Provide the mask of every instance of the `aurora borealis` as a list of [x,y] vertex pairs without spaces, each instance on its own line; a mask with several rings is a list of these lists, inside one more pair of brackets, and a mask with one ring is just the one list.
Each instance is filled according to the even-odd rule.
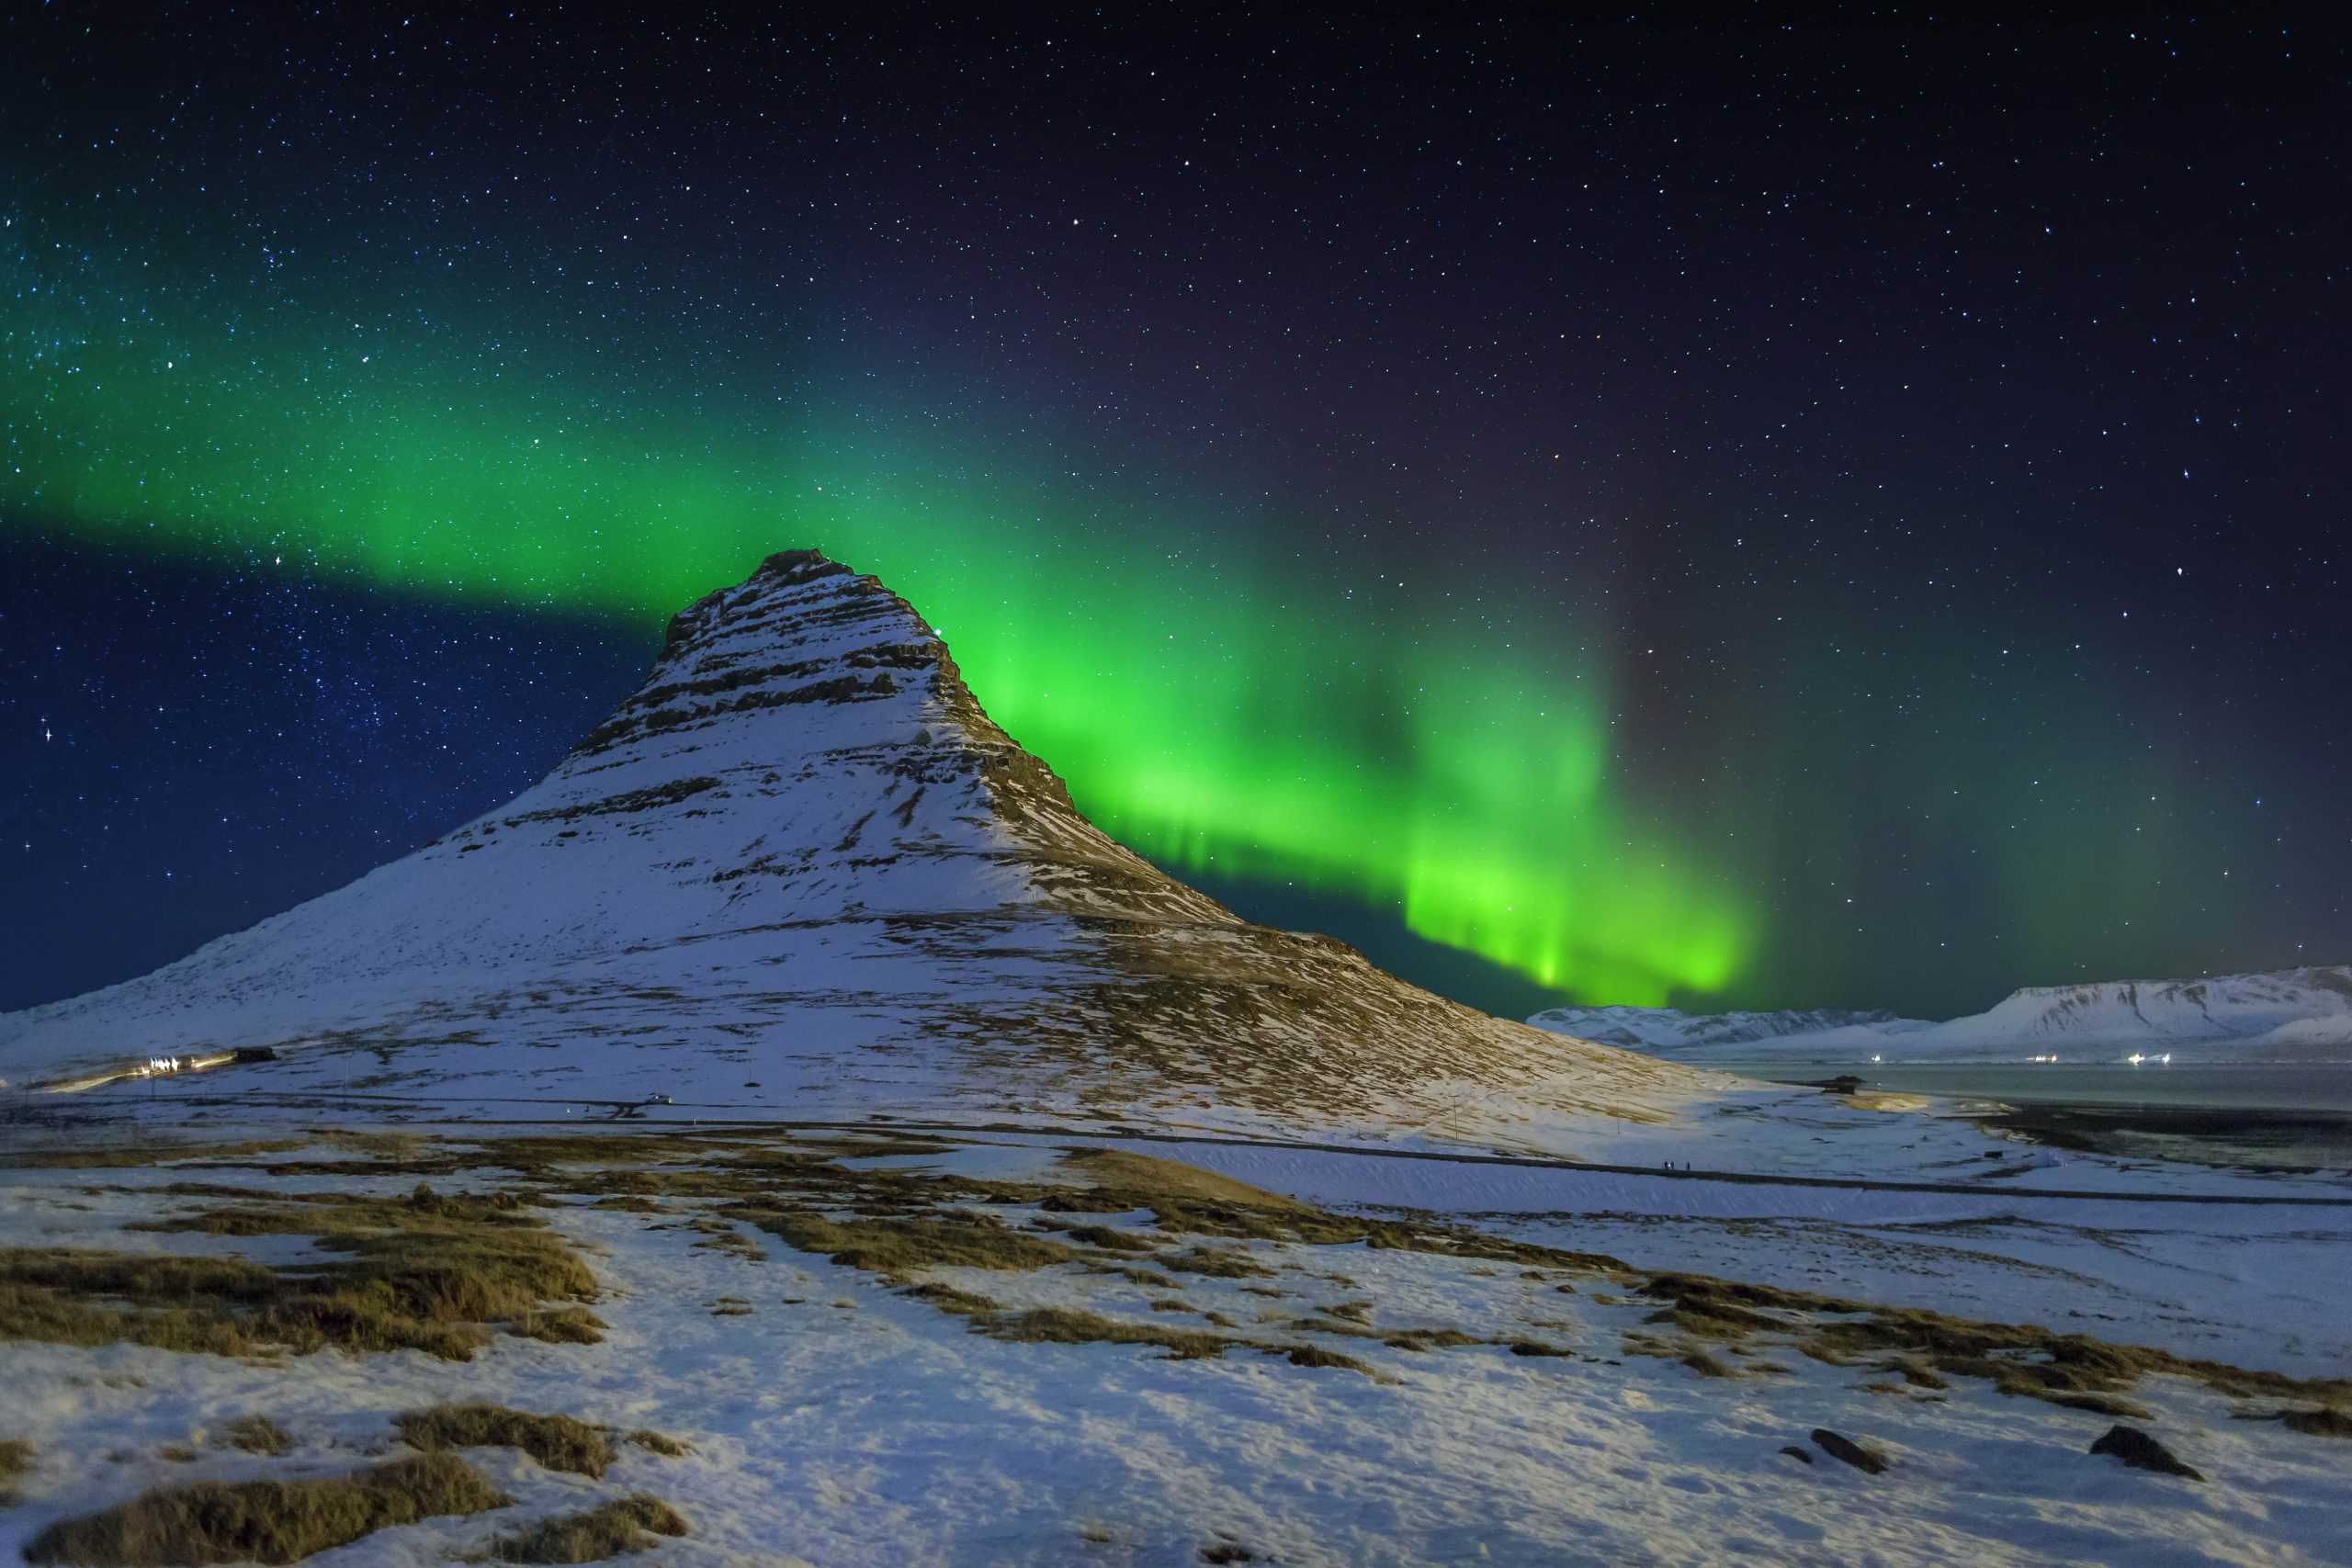
[[[229,332],[175,329],[142,302],[149,325],[117,333],[86,318],[40,323],[32,351],[10,367],[8,421],[24,435],[4,500],[79,534],[176,551],[261,553],[389,589],[648,622],[744,573],[778,540],[811,539],[898,587],[948,634],[970,681],[1002,723],[1069,773],[1086,808],[1148,854],[1188,869],[1294,880],[1399,909],[1408,930],[1515,968],[1544,985],[1663,1000],[1672,989],[1716,989],[1734,976],[1751,938],[1736,901],[1606,790],[1608,671],[1603,660],[1509,658],[1451,628],[1284,581],[1241,540],[1134,519],[1111,529],[1035,479],[994,474],[937,436],[920,453],[855,430],[776,442],[684,442],[667,410],[577,431],[494,397],[451,400],[460,372],[432,362],[382,388],[368,367],[416,349],[362,332],[373,348],[305,351],[336,331],[323,320],[232,346]],[[18,251],[28,314],[72,293]],[[321,390],[288,396],[284,367],[309,363]]]
[[[145,886],[138,775],[179,765],[115,729],[107,761],[56,761],[135,671],[168,665],[171,626],[45,592],[126,564],[286,596],[322,632],[353,602],[444,642],[457,625],[649,649],[664,615],[782,547],[813,544],[895,586],[944,632],[980,699],[1114,835],[1266,919],[1308,914],[1381,956],[1392,929],[1492,966],[1416,977],[1635,1004],[1978,1006],[2019,983],[2338,960],[2350,942],[2342,592],[2344,326],[2314,314],[2344,215],[2276,216],[2304,154],[2256,112],[2218,146],[2181,111],[2230,109],[2255,73],[2287,106],[2307,79],[2244,29],[2199,36],[2227,68],[2193,77],[2090,25],[2029,65],[1961,28],[1936,73],[1840,73],[1761,31],[1228,25],[1020,29],[944,20],[884,32],[353,14],[205,26],[194,11],[130,46],[51,16],[11,20],[0,210],[0,513],[6,745],[28,759],[7,803],[24,957],[1,1004],[45,996],[35,908]],[[621,691],[581,692],[579,711],[457,704],[504,761],[446,786],[478,808],[534,776]],[[269,789],[230,748],[148,833],[333,808]],[[2096,137],[2067,146],[1970,103],[2059,92],[2085,60],[2113,58]],[[295,665],[263,656],[207,688],[238,713],[266,707]],[[1723,107],[1763,57],[1796,73],[1769,113]],[[64,676],[74,639],[112,649],[104,689]],[[2193,209],[2236,247],[2146,242]],[[282,874],[245,916],[320,889]],[[403,744],[370,730],[349,767]]]

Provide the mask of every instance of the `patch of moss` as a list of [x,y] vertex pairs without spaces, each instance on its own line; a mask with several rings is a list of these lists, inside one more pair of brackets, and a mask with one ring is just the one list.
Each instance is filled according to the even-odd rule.
[[1120,1278],[1136,1285],[1152,1289],[1170,1290],[1182,1288],[1176,1279],[1155,1269],[1126,1266],[1087,1263],[1080,1266],[1081,1271],[1089,1274]]
[[279,1212],[278,1222],[296,1233],[314,1235],[319,1249],[349,1257],[316,1270],[328,1295],[429,1324],[484,1324],[516,1321],[541,1310],[545,1302],[593,1302],[600,1293],[594,1276],[582,1259],[509,1196],[439,1198],[422,1187],[414,1196],[363,1211],[357,1220],[371,1228],[318,1228],[299,1213]]
[[1356,1358],[1313,1345],[1299,1345],[1286,1348],[1282,1353],[1291,1364],[1306,1368],[1323,1368],[1349,1370],[1369,1377],[1376,1375],[1372,1367]]
[[1150,1240],[1100,1224],[1085,1224],[1065,1227],[1065,1232],[1072,1242],[1107,1251],[1136,1253],[1154,1251],[1155,1244]]
[[[1290,1318],[1286,1326],[1297,1331],[1363,1338],[1385,1338],[1385,1334],[1359,1324],[1318,1316],[1310,1315]],[[1280,1314],[1272,1314],[1262,1321],[1277,1321]]]
[[650,1428],[639,1428],[628,1433],[626,1440],[643,1450],[665,1457],[682,1457],[691,1452],[691,1447],[685,1441]]
[[992,1216],[956,1211],[921,1218],[836,1221],[806,1211],[754,1210],[744,1213],[752,1224],[775,1235],[797,1250],[825,1256],[845,1266],[902,1280],[917,1269],[945,1267],[1024,1271],[1078,1260],[1087,1256],[1075,1247],[1012,1229]]
[[159,1564],[289,1563],[382,1529],[437,1516],[475,1514],[512,1502],[464,1462],[449,1455],[427,1455],[398,1461],[345,1477],[294,1481],[209,1482],[159,1489],[100,1512],[51,1524],[24,1546],[24,1560],[30,1564],[75,1564],[86,1568],[146,1568]]
[[[441,1196],[423,1186],[408,1197],[386,1199],[328,1193],[260,1199],[143,1222],[137,1229],[223,1235],[306,1235],[338,1259],[267,1268],[240,1259],[58,1248],[0,1249],[0,1337],[87,1346],[126,1341],[181,1351],[244,1355],[272,1346],[306,1353],[331,1346],[359,1352],[414,1348],[446,1359],[467,1359],[488,1337],[484,1324],[524,1320],[550,1300],[594,1300],[598,1285],[584,1262],[511,1194]],[[575,1320],[552,1325],[559,1334],[588,1326]]]
[[218,1441],[246,1451],[272,1456],[281,1455],[294,1446],[293,1437],[266,1415],[252,1414],[234,1418],[223,1424],[217,1433]]
[[0,1338],[38,1340],[85,1347],[128,1341],[176,1350],[243,1354],[255,1344],[236,1314],[261,1307],[281,1294],[282,1283],[271,1270],[238,1259],[190,1258],[64,1248],[0,1248]]
[[1717,1360],[1704,1349],[1694,1348],[1679,1358],[1682,1364],[1703,1377],[1727,1379],[1737,1375],[1733,1370]]
[[1165,1348],[1174,1359],[1214,1359],[1231,1348],[1248,1342],[1176,1325],[1125,1323],[1079,1309],[1050,1307],[975,1317],[975,1329],[996,1338],[1019,1342],[1138,1344]]
[[989,1298],[935,1282],[925,1282],[908,1287],[904,1293],[911,1298],[922,1301],[950,1314],[974,1317],[1000,1312],[1001,1305]]
[[[1212,1333],[1158,1322],[1127,1323],[1078,1308],[1055,1307],[1012,1310],[986,1298],[933,1282],[910,1286],[905,1293],[971,1321],[974,1332],[1014,1342],[1076,1344],[1099,1343],[1152,1346],[1168,1351],[1173,1359],[1216,1359],[1229,1349],[1243,1348],[1286,1356],[1296,1365],[1341,1367],[1376,1377],[1374,1369],[1352,1358],[1319,1348]],[[1224,1328],[1235,1325],[1219,1314],[1208,1314],[1207,1320]]]
[[512,1321],[508,1328],[516,1336],[555,1344],[601,1344],[607,1324],[582,1306],[529,1310]]
[[1785,1331],[1792,1325],[1787,1322],[1730,1303],[1702,1295],[1691,1295],[1649,1315],[1646,1322],[1670,1324],[1695,1337],[1737,1341],[1760,1332]]
[[277,1193],[181,1183],[162,1190],[173,1196],[225,1196],[252,1200],[245,1206],[206,1209],[133,1223],[124,1228],[134,1231],[243,1236],[278,1235],[315,1235],[355,1231],[442,1231],[456,1227],[542,1226],[523,1195],[508,1192],[442,1194],[422,1181],[411,1193],[394,1198],[329,1191]]
[[622,1554],[643,1551],[655,1544],[653,1535],[678,1537],[687,1533],[687,1523],[670,1504],[649,1495],[639,1494],[611,1501],[580,1513],[542,1520],[518,1532],[501,1537],[491,1546],[491,1555],[498,1561],[519,1563],[574,1564],[596,1562]]
[[546,1467],[601,1479],[617,1455],[605,1430],[564,1415],[538,1415],[487,1404],[442,1404],[399,1416],[393,1422],[403,1442],[427,1452],[474,1447],[512,1447],[522,1450]]
[[17,1484],[30,1472],[35,1453],[32,1442],[22,1438],[0,1439],[0,1507],[12,1506],[18,1501]]
[[1225,1249],[1195,1247],[1187,1252],[1159,1254],[1155,1259],[1163,1269],[1216,1278],[1271,1278],[1275,1270],[1260,1266],[1243,1254]]

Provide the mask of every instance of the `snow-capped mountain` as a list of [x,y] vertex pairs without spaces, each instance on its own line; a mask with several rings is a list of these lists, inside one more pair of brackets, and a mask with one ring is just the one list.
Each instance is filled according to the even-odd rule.
[[2129,981],[2022,988],[1985,1012],[1939,1024],[1926,1038],[1939,1048],[1963,1049],[1986,1045],[2050,1046],[2215,1042],[2288,1050],[2299,1045],[2352,1045],[2352,966],[2337,965],[2186,980]]
[[1669,1055],[1727,1060],[1774,1057],[1834,1064],[1869,1061],[2000,1060],[2056,1054],[2062,1060],[2094,1061],[2132,1050],[2188,1046],[2209,1059],[2337,1059],[2352,1052],[2352,966],[2339,965],[2182,980],[2123,981],[2021,988],[1987,1011],[1938,1023],[1832,1009],[1694,1017],[1671,1009],[1549,1009],[1528,1021],[1536,1027]]
[[0,1074],[21,1089],[149,1058],[274,1046],[279,1059],[233,1075],[241,1086],[475,1097],[674,1100],[773,1111],[868,1110],[1062,1113],[1466,1131],[1589,1111],[1653,1116],[1702,1090],[1690,1071],[1486,1016],[1396,980],[1337,941],[1251,925],[1115,844],[1075,810],[1058,777],[988,719],[938,636],[885,586],[811,552],[790,552],[678,615],[647,682],[531,790],[399,862],[140,979],[0,1019]]
[[1600,1043],[1670,1054],[1795,1037],[1822,1040],[1850,1035],[1858,1041],[1934,1027],[1929,1021],[1903,1019],[1884,1009],[1866,1010],[1830,1009],[1739,1011],[1713,1015],[1692,1015],[1672,1008],[1606,1007],[1548,1009],[1527,1021],[1535,1027]]

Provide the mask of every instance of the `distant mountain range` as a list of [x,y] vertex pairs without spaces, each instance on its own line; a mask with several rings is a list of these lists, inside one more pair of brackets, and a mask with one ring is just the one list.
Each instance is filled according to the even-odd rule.
[[220,1092],[368,1093],[481,1103],[673,1100],[757,1114],[1147,1117],[1162,1123],[1375,1127],[1388,1134],[1499,1137],[1545,1119],[1595,1113],[1657,1120],[1709,1090],[1700,1073],[1488,1016],[1399,981],[1339,941],[1252,924],[1135,856],[1084,818],[1054,773],[988,718],[935,631],[887,586],[812,552],[789,552],[678,614],[648,680],[534,787],[401,860],[138,980],[0,1019],[0,1073],[16,1089],[183,1077],[188,1063],[246,1062],[204,1081]]
[[1677,1010],[1615,1007],[1552,1009],[1528,1020],[1534,1026],[1575,1037],[1690,1060],[1786,1059],[1835,1065],[1885,1061],[2018,1060],[2055,1055],[2061,1061],[2095,1062],[2150,1050],[2207,1060],[2341,1060],[2352,1056],[2352,964],[2178,980],[2132,980],[2021,988],[1987,1011],[1939,1022],[1901,1018],[1884,1010],[1811,1010],[1693,1015]]

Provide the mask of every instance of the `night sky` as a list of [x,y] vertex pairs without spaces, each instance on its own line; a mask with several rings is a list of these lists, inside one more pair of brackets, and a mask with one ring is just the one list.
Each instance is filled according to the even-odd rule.
[[401,854],[534,781],[642,676],[667,614],[782,548],[812,545],[887,580],[944,630],[981,701],[1111,832],[1255,917],[1339,933],[1412,978],[1510,1013],[1558,1000],[1972,1011],[2018,985],[2340,962],[2352,956],[2352,49],[2311,9],[1991,26],[1898,10],[1719,23],[1270,11],[1033,18],[866,7],[784,22],[375,8],[10,6],[0,40],[0,1008],[43,1001],[138,973]]

